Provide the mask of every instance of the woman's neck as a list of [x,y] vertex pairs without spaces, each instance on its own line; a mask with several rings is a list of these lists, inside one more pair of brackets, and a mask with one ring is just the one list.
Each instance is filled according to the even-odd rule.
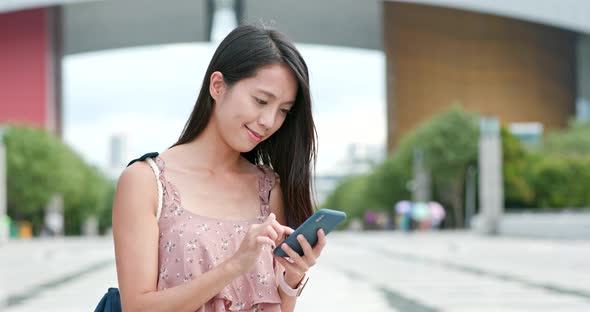
[[196,139],[180,146],[181,152],[176,155],[178,160],[182,161],[185,164],[191,164],[190,169],[206,169],[214,172],[229,171],[237,170],[241,167],[242,161],[241,153],[228,146],[212,124],[210,123]]

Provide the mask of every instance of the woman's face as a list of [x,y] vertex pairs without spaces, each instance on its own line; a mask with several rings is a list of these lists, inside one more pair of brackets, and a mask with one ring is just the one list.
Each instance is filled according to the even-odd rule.
[[272,64],[258,69],[255,76],[240,80],[228,89],[222,79],[222,75],[218,72],[212,74],[210,91],[215,103],[212,117],[219,132],[227,144],[235,150],[243,153],[251,150],[259,143],[267,139],[280,128],[294,104],[297,92],[297,80],[289,67],[282,64]]

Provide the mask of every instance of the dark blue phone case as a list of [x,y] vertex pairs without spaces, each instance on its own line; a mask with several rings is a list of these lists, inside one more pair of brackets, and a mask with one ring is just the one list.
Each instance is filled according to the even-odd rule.
[[304,254],[302,248],[296,238],[299,233],[303,235],[313,248],[318,240],[317,232],[321,227],[324,231],[326,235],[347,218],[345,212],[328,209],[321,209],[318,210],[281,243],[274,249],[273,253],[278,256],[285,257],[289,257],[281,248],[282,244],[286,243],[289,246],[301,256]]

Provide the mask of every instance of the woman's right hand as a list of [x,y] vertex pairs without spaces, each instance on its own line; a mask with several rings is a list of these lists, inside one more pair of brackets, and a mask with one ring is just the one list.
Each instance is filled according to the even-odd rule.
[[271,213],[262,224],[253,224],[249,227],[241,244],[238,250],[231,258],[240,269],[243,272],[250,270],[257,260],[261,252],[265,248],[275,248],[276,244],[281,243],[285,236],[291,234],[294,230],[277,222],[275,214]]

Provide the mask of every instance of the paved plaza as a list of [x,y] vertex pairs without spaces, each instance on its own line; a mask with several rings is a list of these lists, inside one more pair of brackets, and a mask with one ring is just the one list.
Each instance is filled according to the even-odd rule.
[[[343,232],[330,234],[327,246],[320,260],[310,273],[311,279],[298,303],[297,311],[487,311],[590,311],[590,241],[547,240],[481,236],[467,232],[418,233],[405,234],[397,232]],[[92,311],[106,289],[117,284],[112,243],[111,238],[68,238],[57,240],[12,241],[0,248],[0,311],[12,312],[39,311]]]

